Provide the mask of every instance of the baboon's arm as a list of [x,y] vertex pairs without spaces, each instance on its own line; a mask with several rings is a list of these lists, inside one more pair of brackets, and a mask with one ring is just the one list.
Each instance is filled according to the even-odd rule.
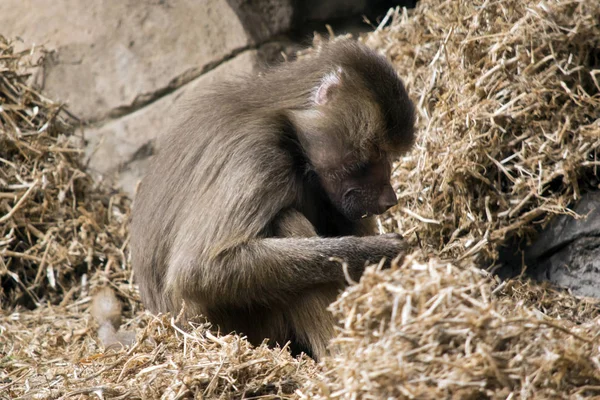
[[[180,268],[171,268],[178,273],[173,277],[179,280],[177,284],[183,291],[184,298],[200,298],[205,305],[217,304],[240,305],[256,302],[268,304],[274,301],[287,301],[295,295],[307,289],[325,284],[343,283],[346,278],[340,259],[347,262],[349,276],[358,281],[367,262],[377,263],[385,256],[389,261],[405,251],[405,243],[395,234],[367,237],[347,236],[337,238],[301,237],[257,238],[224,250],[208,262],[185,261],[185,269],[190,273],[180,273]],[[286,217],[281,231],[293,232],[296,225],[304,235],[311,230],[306,228],[308,221],[299,219],[299,212]],[[289,224],[295,220],[303,223]]]

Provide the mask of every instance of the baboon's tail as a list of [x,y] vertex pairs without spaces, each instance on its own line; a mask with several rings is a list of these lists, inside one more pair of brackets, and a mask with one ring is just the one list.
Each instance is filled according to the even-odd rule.
[[118,331],[121,321],[121,317],[122,307],[114,292],[108,287],[103,287],[94,294],[92,301],[91,312],[92,316],[96,319],[99,325],[98,335],[102,343],[107,350],[110,347],[122,345],[123,346],[129,346],[135,342],[135,332]]

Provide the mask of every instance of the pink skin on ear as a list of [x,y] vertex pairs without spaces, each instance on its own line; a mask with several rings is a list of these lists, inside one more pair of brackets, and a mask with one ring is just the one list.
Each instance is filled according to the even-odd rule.
[[332,91],[337,87],[341,86],[341,75],[343,71],[341,67],[337,67],[335,71],[331,72],[324,76],[322,80],[320,85],[317,90],[314,97],[314,102],[318,105],[324,105],[330,100]]

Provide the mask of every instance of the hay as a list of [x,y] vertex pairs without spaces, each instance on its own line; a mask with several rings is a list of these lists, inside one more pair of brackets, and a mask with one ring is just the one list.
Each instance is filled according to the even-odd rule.
[[[402,265],[383,272],[371,267],[358,285],[350,287],[330,308],[340,322],[334,342],[338,352],[318,365],[307,359],[293,359],[282,349],[252,348],[241,336],[211,334],[203,325],[185,334],[175,327],[170,316],[154,317],[142,312],[127,256],[129,202],[121,194],[94,185],[80,161],[80,146],[61,106],[46,99],[31,86],[32,51],[15,54],[9,42],[0,39],[0,272],[2,314],[0,318],[0,398],[419,398],[508,398],[512,399],[589,398],[600,396],[600,308],[599,303],[527,281],[500,282],[474,266],[473,258],[480,262],[494,258],[497,244],[506,236],[526,237],[580,195],[596,174],[600,136],[598,71],[599,3],[567,0],[549,2],[501,0],[483,2],[422,0],[412,14],[390,13],[386,21],[392,24],[365,37],[366,42],[391,56],[419,105],[419,146],[398,164],[394,176],[403,204],[381,224],[383,229],[400,231],[423,249]],[[105,351],[97,341],[96,324],[89,316],[89,294],[95,287],[110,284],[125,304],[125,329],[138,331],[138,341],[132,348]]]
[[[499,284],[480,269],[471,265],[459,267],[433,260],[423,263],[411,259],[401,266],[386,273],[371,269],[363,276],[359,285],[350,288],[330,307],[339,321],[338,336],[333,342],[339,349],[339,354],[324,361],[325,373],[315,378],[303,393],[305,397],[347,398],[488,399],[522,398],[526,399],[573,398],[600,394],[600,308],[591,302],[521,284]],[[583,323],[549,317],[570,316]],[[561,303],[570,306],[565,315]]]
[[87,297],[91,281],[101,265],[105,276],[116,284],[130,277],[125,264],[126,227],[128,212],[128,200],[117,194],[113,195],[95,187],[90,177],[84,171],[80,156],[82,152],[79,139],[70,125],[61,105],[52,102],[36,91],[32,84],[36,65],[31,61],[41,53],[32,48],[15,54],[12,45],[0,36],[0,256],[0,303],[5,310],[19,305],[32,309],[48,302],[65,304]]
[[263,346],[253,349],[247,341],[235,335],[214,337],[202,325],[192,332],[182,333],[167,316],[155,317],[143,313],[129,323],[128,329],[137,328],[139,341],[129,349],[103,352],[97,340],[96,325],[79,310],[69,310],[47,307],[16,315],[3,321],[3,345],[6,357],[0,362],[0,397],[15,398],[22,396],[38,399],[71,398],[118,398],[129,399],[206,397],[211,398],[289,398],[299,386],[299,382],[305,382],[316,368],[314,362],[306,358],[299,360],[293,359],[287,349],[273,350]]
[[545,225],[554,214],[569,212],[566,207],[591,185],[598,185],[600,134],[600,2],[580,0],[538,1],[503,0],[497,1],[453,1],[431,0],[419,2],[412,16],[397,12],[391,15],[391,26],[368,35],[366,42],[392,58],[418,106],[419,139],[415,151],[398,165],[397,173],[401,207],[385,224],[387,228],[407,233],[428,252],[454,258],[476,255],[483,261],[496,258],[498,242],[515,235],[528,241],[537,225]]

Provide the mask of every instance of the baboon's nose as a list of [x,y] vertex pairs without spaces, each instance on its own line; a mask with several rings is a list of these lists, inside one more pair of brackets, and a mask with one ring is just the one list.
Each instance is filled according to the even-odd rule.
[[383,190],[380,196],[378,201],[379,209],[380,214],[384,212],[397,204],[397,197],[391,185],[386,185]]

